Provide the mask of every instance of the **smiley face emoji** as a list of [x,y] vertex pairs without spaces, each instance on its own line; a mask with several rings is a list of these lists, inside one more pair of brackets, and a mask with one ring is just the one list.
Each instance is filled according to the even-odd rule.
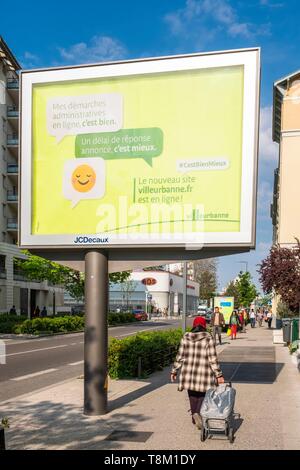
[[84,193],[88,192],[89,191],[94,187],[96,180],[96,174],[94,170],[91,166],[86,164],[82,164],[75,168],[75,169],[72,174],[72,184],[74,189],[79,192]]

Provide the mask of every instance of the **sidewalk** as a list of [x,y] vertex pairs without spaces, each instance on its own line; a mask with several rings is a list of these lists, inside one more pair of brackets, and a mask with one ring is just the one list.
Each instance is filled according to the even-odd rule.
[[110,381],[109,387],[110,412],[102,417],[87,417],[82,414],[83,392],[83,380],[79,378],[12,400],[0,406],[0,416],[9,416],[12,427],[6,432],[7,448],[12,449],[102,449],[111,450],[134,449],[166,450],[255,449],[300,449],[300,375],[292,361],[287,348],[281,345],[272,345],[273,333],[265,327],[252,329],[248,326],[247,334],[240,334],[236,341],[229,341],[218,350],[226,380],[231,380],[237,391],[237,397],[235,410],[241,414],[241,419],[236,424],[238,428],[234,445],[225,440],[210,439],[201,444],[199,432],[192,424],[188,413],[189,405],[186,393],[177,391],[177,385],[169,383],[169,368],[154,374],[147,380]]

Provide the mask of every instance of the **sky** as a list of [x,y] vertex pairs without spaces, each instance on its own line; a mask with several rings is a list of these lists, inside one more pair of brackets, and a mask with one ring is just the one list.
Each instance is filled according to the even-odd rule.
[[260,134],[257,227],[257,237],[256,250],[249,253],[220,258],[218,272],[219,287],[222,288],[242,270],[246,270],[246,263],[256,283],[258,284],[257,266],[268,253],[272,240],[272,226],[270,216],[270,206],[273,190],[273,173],[278,161],[278,145],[272,142],[272,104],[273,82],[295,71],[300,69],[299,51],[300,31],[299,25],[300,3],[296,0],[258,0],[242,1],[220,0],[152,0],[146,3],[139,0],[92,0],[82,3],[52,0],[48,2],[28,1],[16,1],[1,3],[0,33],[24,68],[31,68],[137,58],[253,47],[261,46],[261,62]]

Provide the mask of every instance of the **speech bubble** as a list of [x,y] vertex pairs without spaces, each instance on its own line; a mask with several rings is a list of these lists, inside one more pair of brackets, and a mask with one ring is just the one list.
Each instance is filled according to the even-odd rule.
[[47,101],[47,129],[50,135],[55,136],[58,143],[65,135],[71,135],[101,132],[117,131],[122,128],[123,122],[123,98],[121,94],[115,93],[109,94],[102,94],[56,97]]
[[71,207],[74,208],[81,200],[94,199],[99,199],[103,197],[105,193],[105,163],[103,159],[99,158],[74,159],[74,158],[65,162],[64,166],[63,183],[63,193],[65,198],[72,201]]
[[229,168],[229,159],[221,157],[219,158],[207,158],[205,159],[201,158],[181,160],[176,160],[176,168],[178,172],[185,173],[195,171],[206,171],[225,170]]
[[123,129],[116,132],[112,132],[92,134],[85,134],[76,136],[75,143],[75,155],[80,158],[89,157],[101,157],[105,159],[120,159],[143,158],[152,167],[152,158],[159,156],[162,152],[163,148],[163,133],[161,128],[154,128]]

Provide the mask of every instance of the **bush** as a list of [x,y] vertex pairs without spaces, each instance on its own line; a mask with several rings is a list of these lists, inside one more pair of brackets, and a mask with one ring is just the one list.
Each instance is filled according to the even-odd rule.
[[15,333],[19,325],[23,323],[26,319],[28,317],[24,316],[20,316],[7,314],[0,314],[0,333],[8,334]]
[[142,372],[148,374],[160,369],[172,362],[176,354],[182,335],[181,329],[173,330],[150,332],[145,332],[119,340],[112,337],[109,344],[108,363],[109,376],[114,379],[118,379],[134,377],[138,377],[138,358],[141,357],[142,363]]
[[63,316],[65,317],[51,318],[46,317],[42,318],[38,318],[31,320],[27,320],[20,324],[16,330],[16,332],[20,333],[35,334],[40,334],[41,332],[56,333],[60,332],[79,331],[84,329],[84,318],[75,316]]
[[278,304],[276,312],[276,316],[281,319],[284,318],[291,318],[296,315],[289,309],[288,305],[281,301]]
[[10,321],[17,323],[21,322],[27,319],[27,316],[23,315],[17,316],[19,315],[6,314],[6,313],[4,314],[0,314],[0,324],[5,322]]
[[122,323],[128,323],[137,321],[133,314],[129,313],[109,313],[108,316],[108,324],[110,325],[114,325]]

